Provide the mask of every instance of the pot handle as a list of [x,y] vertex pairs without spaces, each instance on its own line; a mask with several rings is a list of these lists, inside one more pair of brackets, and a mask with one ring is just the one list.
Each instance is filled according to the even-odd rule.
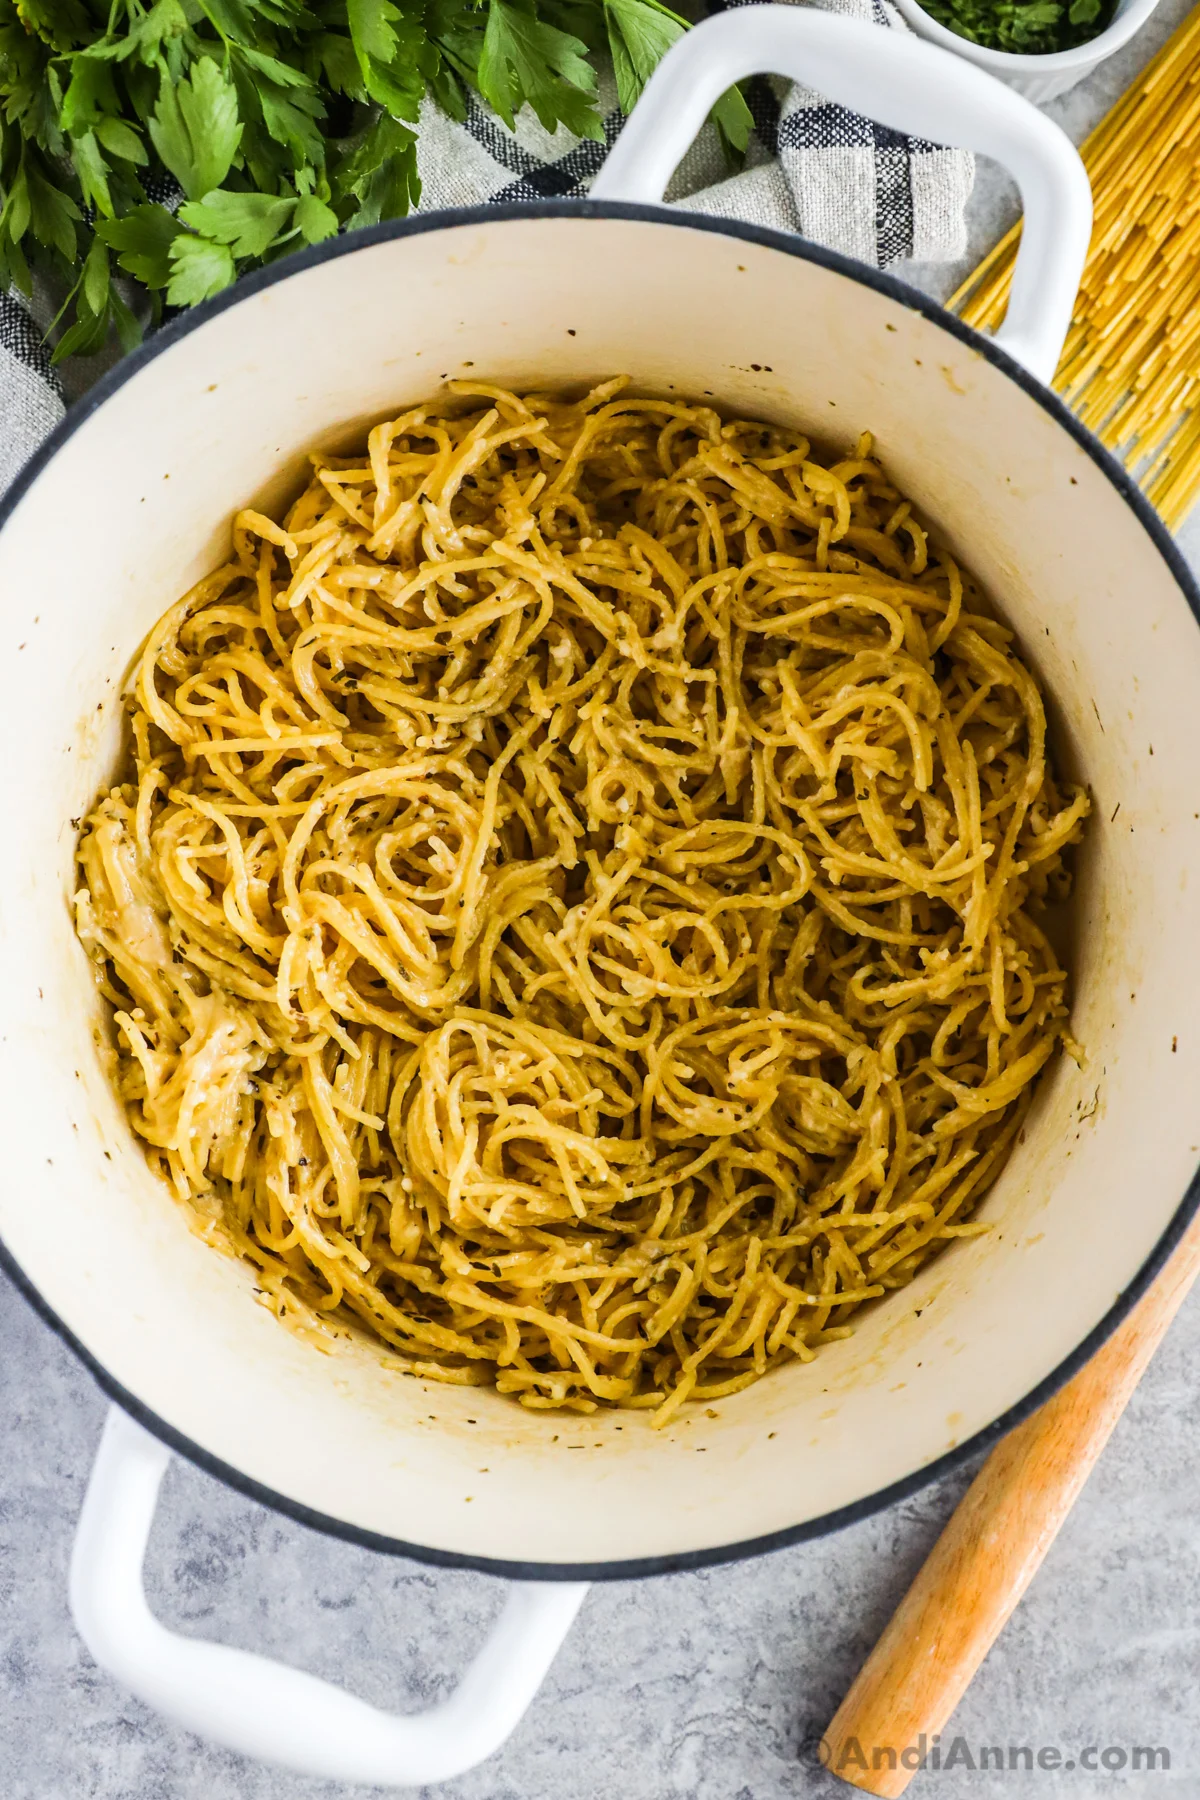
[[392,1716],[309,1674],[249,1652],[167,1631],[150,1613],[141,1577],[144,1554],[170,1451],[115,1406],[108,1415],[77,1528],[70,1573],[70,1601],[76,1625],[95,1661],[147,1704],[189,1730],[236,1751],[313,1777],[399,1788],[443,1782],[474,1766],[500,1747],[526,1712],[579,1609],[587,1584],[513,1582],[497,1625],[449,1698],[421,1715]]
[[734,83],[756,73],[778,73],[813,87],[829,98],[897,131],[976,151],[995,159],[1016,178],[1025,215],[1006,319],[995,339],[1014,359],[1045,383],[1051,380],[1065,339],[1090,239],[1092,212],[1090,185],[1081,159],[1065,133],[1025,99],[963,58],[909,34],[797,5],[765,4],[739,7],[699,24],[678,41],[660,63],[590,190],[593,198],[649,203],[660,201],[668,182],[715,101]]

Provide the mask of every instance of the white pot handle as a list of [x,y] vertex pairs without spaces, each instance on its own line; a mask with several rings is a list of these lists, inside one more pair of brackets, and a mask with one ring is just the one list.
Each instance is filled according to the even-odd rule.
[[1091,189],[1082,162],[1066,135],[1023,97],[962,58],[912,35],[801,6],[744,5],[704,22],[681,38],[660,63],[590,190],[593,198],[651,203],[658,201],[714,102],[734,83],[757,73],[777,73],[812,86],[828,98],[898,131],[983,153],[1003,165],[1018,181],[1025,219],[1007,316],[995,340],[1031,373],[1049,383],[1065,340],[1089,242],[1092,219]]
[[315,1777],[382,1786],[417,1786],[445,1781],[476,1765],[502,1744],[527,1710],[580,1607],[587,1584],[513,1582],[498,1623],[449,1699],[422,1715],[394,1717],[307,1673],[244,1651],[167,1631],[149,1612],[142,1581],[142,1562],[170,1451],[115,1407],[109,1412],[79,1521],[70,1571],[70,1597],[75,1623],[96,1662],[153,1708],[206,1739],[247,1755]]

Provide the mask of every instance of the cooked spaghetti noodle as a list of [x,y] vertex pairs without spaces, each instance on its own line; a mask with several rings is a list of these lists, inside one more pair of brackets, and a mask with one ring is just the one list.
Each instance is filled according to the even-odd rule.
[[1036,1077],[1064,1034],[1066,978],[1034,912],[1065,885],[1063,850],[1078,837],[1089,800],[1051,775],[1038,685],[950,555],[891,484],[865,436],[847,456],[822,463],[800,433],[673,400],[631,398],[615,379],[577,402],[466,383],[373,429],[363,455],[315,458],[315,477],[281,524],[251,511],[235,519],[232,558],[169,611],[148,638],[131,696],[132,765],[82,829],[77,922],[115,1016],[119,1089],[150,1158],[210,1237],[253,1262],[266,1303],[328,1333],[364,1325],[418,1376],[495,1386],[533,1408],[675,1407],[734,1393],[786,1358],[806,1358],[954,1237],[984,1229],[971,1215],[1018,1135]]

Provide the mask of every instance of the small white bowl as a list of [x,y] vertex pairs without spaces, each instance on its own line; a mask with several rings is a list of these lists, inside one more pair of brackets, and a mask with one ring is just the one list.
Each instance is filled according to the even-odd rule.
[[1068,91],[1117,50],[1124,46],[1154,10],[1159,0],[1120,0],[1110,25],[1092,39],[1067,50],[1038,54],[1023,54],[1000,51],[976,44],[942,25],[913,0],[893,0],[906,22],[920,35],[967,58],[1017,90],[1030,100],[1042,104]]

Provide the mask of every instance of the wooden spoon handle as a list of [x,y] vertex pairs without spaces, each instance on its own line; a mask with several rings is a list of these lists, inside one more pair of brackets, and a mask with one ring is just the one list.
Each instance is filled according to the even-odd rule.
[[986,1460],[840,1706],[821,1744],[822,1762],[852,1785],[889,1800],[904,1793],[925,1747],[944,1726],[1041,1563],[1164,1334],[1200,1271],[1200,1218],[1198,1214],[1156,1281],[1118,1330],[1074,1378],[1030,1418],[1001,1441]]

